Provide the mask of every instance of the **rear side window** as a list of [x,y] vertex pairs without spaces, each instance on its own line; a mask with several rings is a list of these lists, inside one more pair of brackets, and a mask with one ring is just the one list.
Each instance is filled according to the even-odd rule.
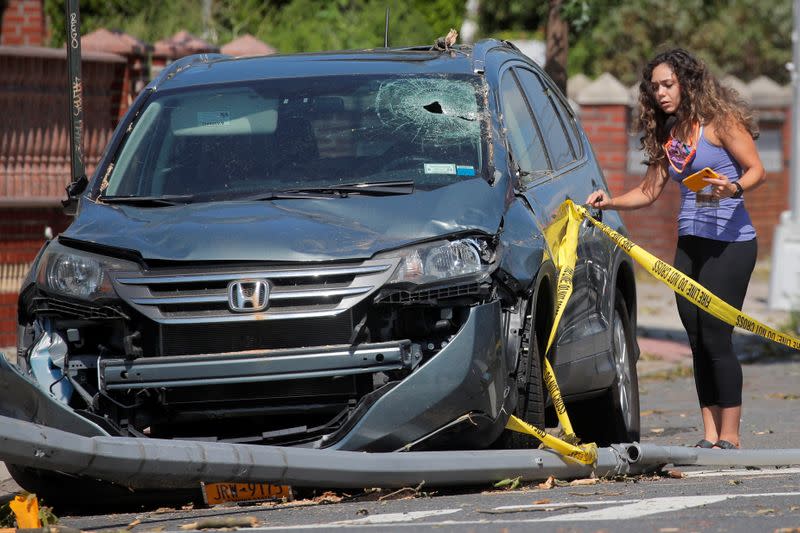
[[549,94],[539,76],[531,71],[524,69],[514,69],[529,99],[536,119],[541,129],[554,168],[559,169],[576,160],[577,157],[571,141],[568,137],[565,125],[556,110]]
[[500,86],[504,123],[506,127],[506,133],[514,161],[519,167],[523,174],[528,174],[530,178],[550,171],[550,166],[540,133],[531,115],[531,111],[511,71],[507,70],[503,77]]

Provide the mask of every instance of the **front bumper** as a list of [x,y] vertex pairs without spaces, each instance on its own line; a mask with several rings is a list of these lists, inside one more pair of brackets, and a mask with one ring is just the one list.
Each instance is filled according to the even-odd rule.
[[[393,451],[423,440],[467,415],[483,420],[483,441],[486,445],[500,433],[505,422],[503,414],[509,373],[503,351],[499,301],[472,307],[466,322],[448,344],[408,376],[378,398],[359,406],[343,429],[320,439],[316,446],[344,450]],[[174,385],[182,380],[186,386],[211,379],[229,382],[243,377],[252,381],[288,380],[305,377],[316,372],[347,374],[367,370],[335,350],[310,350],[305,367],[293,368],[290,357],[272,361],[267,357],[241,357],[232,365],[221,356],[186,358],[145,358],[131,362],[108,360],[101,362],[100,375],[106,386],[131,388]],[[102,421],[94,422],[90,413],[75,411],[54,397],[47,384],[42,386],[0,357],[0,414],[85,436],[111,435],[102,426]],[[363,353],[373,359],[368,365],[372,369],[379,352],[384,369],[396,368],[404,363],[403,358],[414,356],[409,351],[388,344],[380,350],[373,345]],[[292,350],[294,356],[302,356],[302,350]],[[325,368],[314,368],[321,363]]]

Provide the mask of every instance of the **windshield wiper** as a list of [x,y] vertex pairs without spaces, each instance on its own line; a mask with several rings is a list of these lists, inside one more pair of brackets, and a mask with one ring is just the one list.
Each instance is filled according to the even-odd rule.
[[365,182],[293,189],[281,192],[294,193],[323,193],[336,194],[342,196],[346,196],[352,194],[375,196],[408,195],[414,193],[414,181],[410,180],[400,180],[396,181],[372,182]]
[[146,207],[175,206],[174,205],[190,203],[194,196],[192,195],[163,195],[159,196],[101,196],[96,199],[105,203],[117,203],[134,205]]

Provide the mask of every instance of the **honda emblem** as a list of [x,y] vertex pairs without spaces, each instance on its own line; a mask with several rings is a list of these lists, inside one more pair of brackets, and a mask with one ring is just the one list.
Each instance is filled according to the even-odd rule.
[[256,312],[264,310],[268,306],[269,300],[270,286],[267,280],[237,280],[230,283],[227,288],[228,294],[228,304],[231,311],[238,312]]

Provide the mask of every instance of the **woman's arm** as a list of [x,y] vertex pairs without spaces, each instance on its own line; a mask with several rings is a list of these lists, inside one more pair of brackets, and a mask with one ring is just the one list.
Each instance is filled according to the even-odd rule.
[[606,191],[598,190],[590,194],[585,202],[596,208],[603,209],[634,210],[651,205],[661,194],[668,179],[667,172],[663,165],[650,164],[644,177],[638,186],[615,198],[611,198]]
[[[713,141],[718,139],[720,144],[730,153],[743,170],[738,182],[744,191],[755,189],[765,181],[766,173],[759,155],[754,141],[749,132],[740,124],[736,123],[725,130],[715,128],[714,134],[717,139],[708,139]],[[715,185],[714,195],[723,198],[729,197],[736,193],[738,188],[723,175],[720,179],[706,179],[710,183]]]

